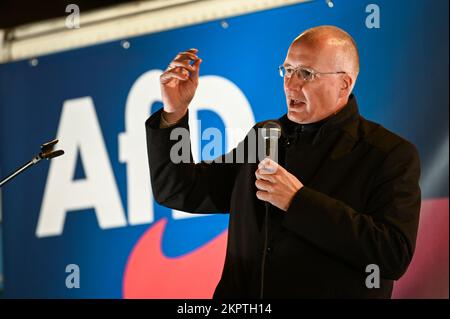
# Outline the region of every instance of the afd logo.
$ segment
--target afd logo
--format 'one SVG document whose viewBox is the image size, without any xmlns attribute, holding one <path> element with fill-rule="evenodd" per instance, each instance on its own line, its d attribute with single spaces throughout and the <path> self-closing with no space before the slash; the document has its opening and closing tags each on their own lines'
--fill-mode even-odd
<svg viewBox="0 0 450 319">
<path fill-rule="evenodd" d="M 127 98 L 124 118 L 126 131 L 120 134 L 118 138 L 119 162 L 126 164 L 127 182 L 127 216 L 122 203 L 91 96 L 68 100 L 64 102 L 58 128 L 57 137 L 66 153 L 64 157 L 52 162 L 49 171 L 36 230 L 36 237 L 58 236 L 63 233 L 66 216 L 70 211 L 94 208 L 100 228 L 105 229 L 150 223 L 154 222 L 153 201 L 147 159 L 145 129 L 144 123 L 150 114 L 150 105 L 161 100 L 159 78 L 162 70 L 151 70 L 140 76 L 133 85 Z M 189 122 L 191 133 L 193 158 L 198 161 L 201 124 L 197 117 L 198 110 L 207 110 L 215 112 L 222 120 L 227 130 L 227 140 L 232 142 L 227 145 L 227 152 L 244 138 L 246 133 L 256 122 L 249 103 L 242 91 L 229 80 L 218 76 L 202 76 L 196 94 L 190 106 L 190 117 Z M 86 178 L 81 180 L 73 180 L 78 153 L 82 161 Z M 176 219 L 196 216 L 195 215 L 173 210 L 171 215 Z M 228 136 L 229 131 L 234 132 L 233 136 Z"/>
</svg>

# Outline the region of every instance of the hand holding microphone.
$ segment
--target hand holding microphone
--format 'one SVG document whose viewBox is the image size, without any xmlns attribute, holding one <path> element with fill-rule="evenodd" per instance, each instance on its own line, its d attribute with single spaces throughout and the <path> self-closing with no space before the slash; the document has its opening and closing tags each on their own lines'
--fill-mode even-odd
<svg viewBox="0 0 450 319">
<path fill-rule="evenodd" d="M 257 198 L 273 205 L 284 211 L 287 211 L 294 196 L 304 185 L 293 175 L 280 165 L 277 163 L 278 155 L 278 140 L 281 135 L 281 126 L 275 121 L 268 121 L 263 125 L 262 132 L 265 143 L 265 154 L 267 157 L 259 163 L 258 168 L 255 173 L 256 177 L 255 185 L 259 189 L 256 193 Z"/>
</svg>

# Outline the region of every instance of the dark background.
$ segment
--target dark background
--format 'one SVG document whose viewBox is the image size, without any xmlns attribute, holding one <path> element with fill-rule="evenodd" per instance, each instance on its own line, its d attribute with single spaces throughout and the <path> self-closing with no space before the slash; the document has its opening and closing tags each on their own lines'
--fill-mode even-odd
<svg viewBox="0 0 450 319">
<path fill-rule="evenodd" d="M 9 29 L 21 25 L 49 19 L 53 18 L 66 16 L 68 13 L 65 12 L 67 5 L 72 4 L 78 5 L 81 13 L 84 12 L 128 2 L 136 2 L 131 0 L 56 0 L 34 1 L 30 0 L 26 1 L 12 0 L 0 0 L 0 29 Z"/>
</svg>

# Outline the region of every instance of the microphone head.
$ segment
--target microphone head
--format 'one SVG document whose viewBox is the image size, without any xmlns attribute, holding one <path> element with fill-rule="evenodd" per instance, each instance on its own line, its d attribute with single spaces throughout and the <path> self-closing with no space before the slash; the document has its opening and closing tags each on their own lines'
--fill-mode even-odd
<svg viewBox="0 0 450 319">
<path fill-rule="evenodd" d="M 62 150 L 56 150 L 58 151 L 53 151 L 45 153 L 41 153 L 42 158 L 44 158 L 48 160 L 53 158 L 58 157 L 64 154 L 64 151 Z"/>
<path fill-rule="evenodd" d="M 269 120 L 269 121 L 264 122 L 262 126 L 262 135 L 264 139 L 279 139 L 281 135 L 282 131 L 282 129 L 281 124 L 277 121 L 273 120 Z"/>
<path fill-rule="evenodd" d="M 43 152 L 47 152 L 52 150 L 54 146 L 58 143 L 58 139 L 55 139 L 51 141 L 43 144 L 41 145 L 41 149 Z"/>
</svg>

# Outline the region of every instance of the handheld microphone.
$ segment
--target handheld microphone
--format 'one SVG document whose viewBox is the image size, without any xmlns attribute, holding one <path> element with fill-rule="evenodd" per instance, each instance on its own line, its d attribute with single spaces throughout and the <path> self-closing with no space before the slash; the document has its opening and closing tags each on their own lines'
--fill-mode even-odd
<svg viewBox="0 0 450 319">
<path fill-rule="evenodd" d="M 282 130 L 281 124 L 278 121 L 270 120 L 262 123 L 262 136 L 264 140 L 264 155 L 274 161 L 278 163 L 278 143 L 280 136 L 281 138 Z M 265 202 L 264 232 L 264 242 L 262 254 L 261 267 L 260 297 L 261 299 L 264 298 L 264 288 L 265 266 L 266 257 L 268 249 L 269 223 L 269 218 L 270 214 L 271 206 L 268 202 Z"/>
<path fill-rule="evenodd" d="M 278 163 L 278 148 L 279 150 L 278 143 L 279 139 L 282 133 L 282 129 L 281 125 L 278 121 L 270 120 L 263 123 L 262 130 L 262 136 L 265 142 L 264 155 L 269 158 Z"/>
</svg>

